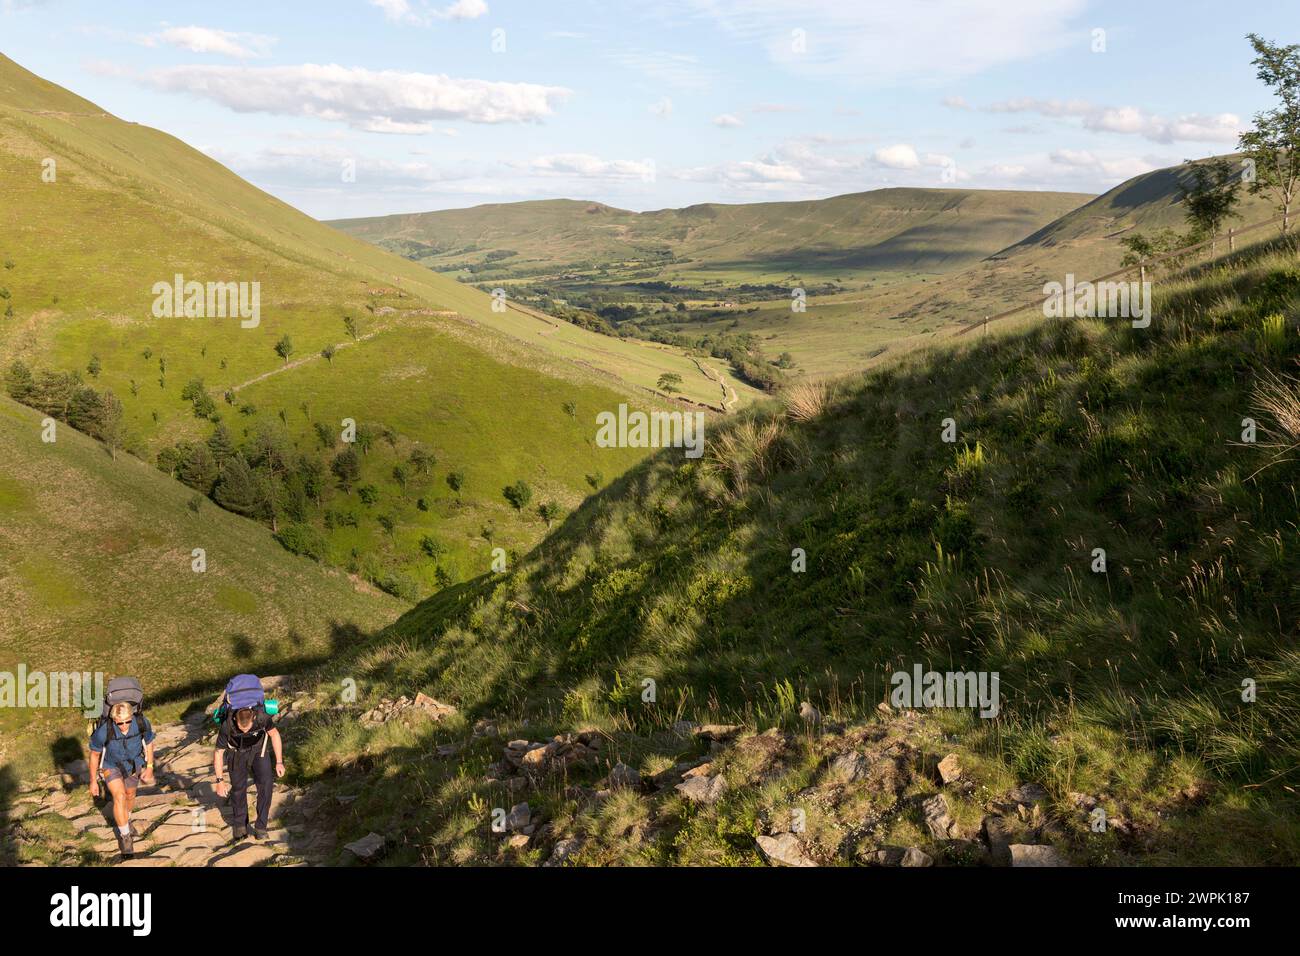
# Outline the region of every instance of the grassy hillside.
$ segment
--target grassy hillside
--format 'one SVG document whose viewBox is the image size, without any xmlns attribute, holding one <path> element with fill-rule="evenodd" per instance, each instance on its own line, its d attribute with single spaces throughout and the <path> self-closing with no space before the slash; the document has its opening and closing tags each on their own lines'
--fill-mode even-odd
<svg viewBox="0 0 1300 956">
<path fill-rule="evenodd" d="M 659 278 L 697 284 L 726 277 L 758 283 L 785 281 L 790 274 L 813 281 L 866 272 L 945 271 L 984 257 L 1088 200 L 1084 194 L 893 188 L 810 201 L 705 205 L 638 213 L 589 202 L 554 200 L 487 205 L 466 209 L 335 221 L 336 228 L 406 254 L 435 269 L 486 280 L 498 274 L 510 278 L 596 268 L 653 269 Z"/>
<path fill-rule="evenodd" d="M 273 672 L 318 661 L 395 618 L 405 605 L 365 585 L 285 552 L 266 529 L 205 502 L 192 509 L 193 492 L 129 455 L 112 458 L 99 443 L 60 425 L 53 443 L 42 442 L 42 415 L 0 397 L 0 619 L 0 671 L 14 673 L 21 662 L 31 671 L 92 671 L 139 674 L 155 700 L 204 682 L 221 682 L 234 668 Z M 0 762 L 17 761 L 22 771 L 48 765 L 52 737 L 84 730 L 85 719 L 65 711 L 39 711 L 0 707 Z M 192 553 L 197 547 L 206 551 L 206 572 L 194 572 Z"/>
<path fill-rule="evenodd" d="M 428 593 L 440 582 L 481 573 L 490 541 L 509 550 L 531 547 L 546 527 L 533 509 L 545 501 L 572 508 L 592 489 L 587 476 L 608 480 L 640 458 L 642 451 L 594 449 L 595 413 L 627 402 L 648 408 L 673 404 L 656 386 L 664 372 L 679 375 L 681 399 L 715 406 L 744 404 L 754 393 L 719 364 L 707 369 L 679 349 L 611 339 L 513 306 L 499 313 L 482 293 L 322 225 L 243 181 L 222 166 L 164 133 L 122 120 L 0 58 L 0 262 L 0 373 L 18 359 L 35 371 L 74 372 L 98 392 L 111 392 L 122 402 L 128 448 L 150 462 L 178 443 L 208 441 L 218 420 L 250 461 L 259 436 L 268 435 L 297 459 L 316 461 L 328 480 L 345 418 L 388 436 L 363 454 L 360 480 L 347 490 L 328 486 L 292 518 L 324 538 L 325 559 L 380 581 L 401 581 L 408 596 Z M 242 328 L 238 317 L 156 318 L 153 286 L 180 274 L 192 281 L 260 282 L 261 320 L 255 328 Z M 531 508 L 516 512 L 502 497 L 503 486 L 523 480 L 536 490 Z M 416 448 L 434 462 L 407 482 L 394 477 Z M 419 543 L 434 536 L 441 554 L 432 560 Z M 215 411 L 191 400 L 196 389 L 216 401 Z M 445 481 L 453 471 L 467 477 L 458 494 Z M 286 338 L 293 349 L 285 361 L 275 349 Z M 367 503 L 358 502 L 357 487 L 374 487 Z"/>
<path fill-rule="evenodd" d="M 1120 240 L 1137 232 L 1150 236 L 1164 229 L 1186 232 L 1181 186 L 1189 180 L 1188 167 L 1183 165 L 1141 175 L 1071 210 L 1004 249 L 990 250 L 985 258 L 941 275 L 909 276 L 877 276 L 861 288 L 820 290 L 809 298 L 806 313 L 792 314 L 787 296 L 754 302 L 732 315 L 713 311 L 691 316 L 692 322 L 670 322 L 662 327 L 690 336 L 745 332 L 756 336 L 770 355 L 789 351 L 804 374 L 814 377 L 840 374 L 897 356 L 924 343 L 930 336 L 1037 297 L 1046 281 L 1062 281 L 1068 272 L 1081 279 L 1099 276 L 1117 268 L 1125 252 Z M 1266 198 L 1243 192 L 1234 223 L 1239 226 L 1269 219 L 1276 215 Z M 1255 231 L 1244 240 L 1252 243 L 1264 235 Z"/>
<path fill-rule="evenodd" d="M 512 573 L 444 592 L 409 613 L 332 676 L 365 672 L 371 697 L 424 691 L 462 708 L 461 720 L 434 726 L 364 728 L 345 713 L 311 718 L 294 741 L 306 773 L 345 793 L 366 793 L 339 822 L 343 835 L 386 832 L 402 847 L 394 860 L 541 862 L 562 837 L 586 840 L 576 862 L 758 862 L 755 840 L 796 807 L 809 807 L 810 833 L 798 839 L 828 862 L 849 862 L 883 844 L 916 845 L 941 856 L 922 819 L 934 759 L 953 749 L 970 772 L 948 798 L 964 835 L 1015 781 L 1046 788 L 1032 826 L 1079 863 L 1295 864 L 1300 860 L 1296 768 L 1300 766 L 1296 463 L 1263 446 L 1296 443 L 1300 388 L 1288 374 L 1299 351 L 1300 273 L 1293 249 L 1263 246 L 1159 285 L 1153 326 L 1097 321 L 1055 322 L 936 349 L 756 408 L 709 435 L 709 453 L 697 464 L 664 453 L 630 471 L 568 518 Z M 800 700 L 851 730 L 827 730 L 836 748 L 894 733 L 871 718 L 894 670 L 998 671 L 1002 709 L 995 720 L 952 709 L 934 715 L 945 736 L 899 750 L 897 791 L 846 790 L 814 732 L 719 751 L 710 770 L 731 784 L 711 807 L 631 789 L 595 795 L 616 760 L 640 769 L 643 780 L 708 759 L 705 743 L 672 732 L 678 719 L 797 730 Z M 595 727 L 603 733 L 597 766 L 519 780 L 497 767 L 504 741 Z M 488 830 L 489 812 L 525 800 L 546 829 L 511 848 Z M 454 757 L 411 769 L 412 756 L 437 744 Z M 1089 830 L 1089 799 L 1115 822 L 1103 834 Z M 1259 421 L 1259 442 L 1242 444 L 1243 417 Z M 940 440 L 947 417 L 956 420 L 957 442 Z M 806 551 L 806 572 L 793 568 L 793 549 Z M 655 681 L 655 702 L 643 700 L 644 679 Z"/>
</svg>

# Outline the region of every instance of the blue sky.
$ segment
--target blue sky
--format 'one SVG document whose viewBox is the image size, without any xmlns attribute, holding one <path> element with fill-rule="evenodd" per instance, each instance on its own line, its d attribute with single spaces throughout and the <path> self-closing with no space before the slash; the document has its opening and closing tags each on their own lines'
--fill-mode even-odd
<svg viewBox="0 0 1300 956">
<path fill-rule="evenodd" d="M 1300 9 L 1293 0 L 1230 4 L 1160 0 L 657 0 L 653 3 L 520 0 L 319 0 L 313 3 L 100 3 L 71 0 L 0 0 L 0 50 L 25 67 L 100 104 L 118 116 L 169 131 L 267 190 L 318 218 L 387 214 L 537 198 L 569 197 L 640 209 L 718 202 L 813 198 L 894 185 L 1101 191 L 1142 171 L 1232 149 L 1239 129 L 1271 101 L 1255 76 L 1244 34 L 1254 31 L 1278 42 L 1300 42 Z"/>
</svg>

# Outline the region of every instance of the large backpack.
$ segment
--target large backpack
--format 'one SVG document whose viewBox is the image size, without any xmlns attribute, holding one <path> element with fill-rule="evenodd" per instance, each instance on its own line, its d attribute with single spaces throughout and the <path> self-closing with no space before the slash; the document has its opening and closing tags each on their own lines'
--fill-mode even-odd
<svg viewBox="0 0 1300 956">
<path fill-rule="evenodd" d="M 145 698 L 141 683 L 136 677 L 118 677 L 110 680 L 106 687 L 100 717 L 91 726 L 91 732 L 109 721 L 111 708 L 116 704 L 126 702 L 132 704 L 132 717 L 134 718 L 142 714 L 145 708 Z"/>
<path fill-rule="evenodd" d="M 250 674 L 242 674 L 234 677 L 228 682 L 217 707 L 213 713 L 214 722 L 219 725 L 225 725 L 228 733 L 233 730 L 233 716 L 236 711 L 247 708 L 254 711 L 255 728 L 264 730 L 271 725 L 271 717 L 278 713 L 278 702 L 266 699 L 260 678 Z"/>
<path fill-rule="evenodd" d="M 94 732 L 111 721 L 110 712 L 114 705 L 123 702 L 132 704 L 133 733 L 127 735 L 127 739 L 143 735 L 139 720 L 145 711 L 145 698 L 142 685 L 137 677 L 118 677 L 110 680 L 106 687 L 101 713 L 98 720 L 91 722 L 88 728 L 88 734 L 93 736 Z"/>
</svg>

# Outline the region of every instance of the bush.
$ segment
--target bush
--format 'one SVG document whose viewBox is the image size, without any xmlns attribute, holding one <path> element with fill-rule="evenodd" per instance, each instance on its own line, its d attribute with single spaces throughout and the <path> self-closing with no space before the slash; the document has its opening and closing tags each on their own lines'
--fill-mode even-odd
<svg viewBox="0 0 1300 956">
<path fill-rule="evenodd" d="M 326 542 L 322 533 L 312 525 L 295 522 L 284 526 L 275 537 L 285 549 L 297 555 L 305 556 L 319 562 L 324 560 L 326 553 Z"/>
</svg>

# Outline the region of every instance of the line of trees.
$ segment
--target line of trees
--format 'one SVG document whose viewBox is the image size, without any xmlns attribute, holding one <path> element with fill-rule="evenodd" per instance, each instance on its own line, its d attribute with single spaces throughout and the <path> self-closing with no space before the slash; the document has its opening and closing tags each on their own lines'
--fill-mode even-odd
<svg viewBox="0 0 1300 956">
<path fill-rule="evenodd" d="M 118 451 L 125 446 L 127 438 L 122 404 L 110 389 L 100 391 L 84 383 L 78 372 L 59 372 L 41 369 L 34 371 L 21 361 L 14 361 L 6 372 L 6 391 L 11 398 L 102 442 L 115 460 Z"/>
</svg>

